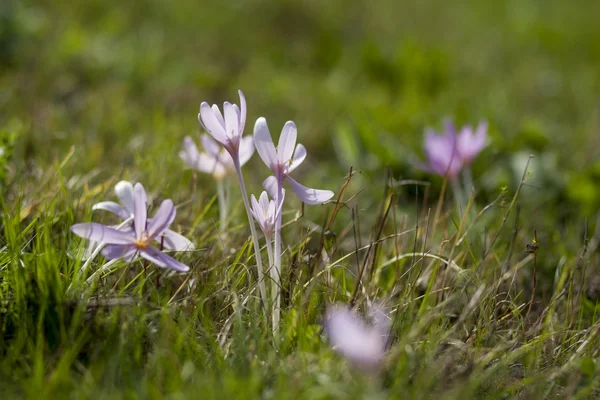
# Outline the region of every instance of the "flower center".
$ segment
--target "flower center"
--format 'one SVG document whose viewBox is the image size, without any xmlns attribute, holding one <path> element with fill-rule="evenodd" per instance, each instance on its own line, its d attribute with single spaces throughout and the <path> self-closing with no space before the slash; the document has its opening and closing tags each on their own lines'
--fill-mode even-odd
<svg viewBox="0 0 600 400">
<path fill-rule="evenodd" d="M 136 239 L 135 244 L 135 246 L 139 249 L 146 249 L 150 244 L 150 239 L 147 235 L 146 232 L 143 232 L 141 236 L 141 238 Z"/>
</svg>

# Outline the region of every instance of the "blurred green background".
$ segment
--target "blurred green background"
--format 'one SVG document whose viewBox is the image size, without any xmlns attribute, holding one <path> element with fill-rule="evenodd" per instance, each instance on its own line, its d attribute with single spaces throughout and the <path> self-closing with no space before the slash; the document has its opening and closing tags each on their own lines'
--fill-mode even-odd
<svg viewBox="0 0 600 400">
<path fill-rule="evenodd" d="M 429 178 L 410 163 L 420 156 L 423 128 L 440 126 L 445 117 L 472 124 L 486 118 L 490 123 L 491 144 L 477 160 L 474 171 L 476 185 L 485 201 L 496 196 L 503 186 L 514 187 L 529 153 L 536 156 L 526 198 L 552 212 L 558 220 L 595 214 L 600 204 L 600 2 L 547 0 L 543 1 L 379 1 L 253 0 L 224 2 L 186 1 L 5 1 L 0 2 L 0 129 L 3 133 L 4 153 L 8 155 L 13 136 L 18 133 L 12 170 L 18 181 L 35 181 L 36 175 L 51 168 L 75 146 L 71 174 L 96 172 L 105 177 L 135 174 L 139 178 L 165 173 L 165 181 L 179 181 L 185 170 L 177 155 L 183 137 L 200 131 L 196 118 L 199 102 L 237 101 L 236 89 L 243 89 L 248 101 L 247 134 L 258 116 L 265 116 L 275 137 L 286 120 L 293 119 L 299 127 L 299 138 L 309 149 L 309 165 L 297 171 L 306 184 L 339 187 L 349 166 L 361 171 L 364 186 L 382 179 L 384 166 L 391 166 L 396 178 Z M 256 173 L 256 185 L 264 178 Z"/>
</svg>

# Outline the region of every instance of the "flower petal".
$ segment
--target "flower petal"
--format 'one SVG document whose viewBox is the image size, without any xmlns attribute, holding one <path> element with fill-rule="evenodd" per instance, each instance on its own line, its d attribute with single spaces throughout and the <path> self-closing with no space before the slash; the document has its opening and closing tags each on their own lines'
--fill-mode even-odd
<svg viewBox="0 0 600 400">
<path fill-rule="evenodd" d="M 329 190 L 322 190 L 305 187 L 290 177 L 288 175 L 287 177 L 292 185 L 293 190 L 300 199 L 302 201 L 307 204 L 312 205 L 321 204 L 330 199 L 334 196 L 333 192 Z"/>
<path fill-rule="evenodd" d="M 161 204 L 159 208 L 154 217 L 149 221 L 147 231 L 148 236 L 156 240 L 160 240 L 157 238 L 171 225 L 174 220 L 176 215 L 176 211 L 173 202 L 169 199 L 165 199 Z"/>
<path fill-rule="evenodd" d="M 287 163 L 290 161 L 293 154 L 296 143 L 297 135 L 297 129 L 295 123 L 292 121 L 288 121 L 284 126 L 281 133 L 278 144 L 277 151 L 279 162 L 283 164 Z"/>
<path fill-rule="evenodd" d="M 285 173 L 289 173 L 293 171 L 303 162 L 307 155 L 306 149 L 302 144 L 298 144 L 296 147 L 293 157 L 290 164 L 287 167 L 287 172 Z"/>
<path fill-rule="evenodd" d="M 177 251 L 189 251 L 194 249 L 194 244 L 188 239 L 182 235 L 167 228 L 163 233 L 161 241 L 166 249 Z"/>
<path fill-rule="evenodd" d="M 110 212 L 118 216 L 123 219 L 128 219 L 131 215 L 125 208 L 118 204 L 114 202 L 110 201 L 105 201 L 97 203 L 92 206 L 92 210 L 102 210 Z"/>
<path fill-rule="evenodd" d="M 76 224 L 71 227 L 71 231 L 78 236 L 92 241 L 105 243 L 106 244 L 110 244 L 125 245 L 135 243 L 135 237 L 130 233 L 125 232 L 97 223 L 79 223 L 81 224 Z"/>
<path fill-rule="evenodd" d="M 222 114 L 219 108 L 216 104 L 213 104 L 211 108 L 212 111 L 220 125 L 224 130 L 225 128 L 225 122 Z"/>
<path fill-rule="evenodd" d="M 140 250 L 140 255 L 147 260 L 151 262 L 157 266 L 161 268 L 168 268 L 179 271 L 184 272 L 189 271 L 189 267 L 186 265 L 161 252 L 157 249 L 151 246 L 147 247 L 147 248 Z"/>
<path fill-rule="evenodd" d="M 245 127 L 246 115 L 247 111 L 246 106 L 246 100 L 244 95 L 242 91 L 238 89 L 238 93 L 240 98 L 240 104 L 239 125 L 239 134 L 242 135 Z"/>
<path fill-rule="evenodd" d="M 115 189 L 116 194 L 119 199 L 121 203 L 128 212 L 129 215 L 133 214 L 133 186 L 130 182 L 126 181 L 121 181 L 116 184 Z"/>
<path fill-rule="evenodd" d="M 271 198 L 275 199 L 277 197 L 278 187 L 279 186 L 277 180 L 278 179 L 274 176 L 270 176 L 263 182 L 263 186 Z"/>
<path fill-rule="evenodd" d="M 200 112 L 198 115 L 198 119 L 201 124 L 204 128 L 214 139 L 224 145 L 227 141 L 227 137 L 225 133 L 224 127 L 217 118 L 217 117 L 207 102 L 203 102 L 200 107 Z"/>
<path fill-rule="evenodd" d="M 135 258 L 137 249 L 136 249 L 135 245 L 106 245 L 102 251 L 102 255 L 108 260 L 122 258 L 124 261 L 129 262 Z"/>
<path fill-rule="evenodd" d="M 243 166 L 252 156 L 255 150 L 253 137 L 248 135 L 248 136 L 242 138 L 240 143 L 239 154 L 239 158 L 240 166 Z"/>
<path fill-rule="evenodd" d="M 202 145 L 206 153 L 214 158 L 218 158 L 220 154 L 221 148 L 217 142 L 209 135 L 203 134 L 201 138 Z"/>
<path fill-rule="evenodd" d="M 253 193 L 251 196 L 251 202 L 252 206 L 250 210 L 253 216 L 258 223 L 261 224 L 261 222 L 264 218 L 261 208 L 258 201 L 257 200 Z"/>
<path fill-rule="evenodd" d="M 141 238 L 142 234 L 146 229 L 147 219 L 147 196 L 144 188 L 141 183 L 136 183 L 133 193 L 133 203 L 134 225 L 137 238 Z"/>
<path fill-rule="evenodd" d="M 225 101 L 223 108 L 225 123 L 225 127 L 227 136 L 232 140 L 239 137 L 239 121 L 238 116 L 233 107 L 231 103 Z"/>
<path fill-rule="evenodd" d="M 198 161 L 199 153 L 198 149 L 192 138 L 188 136 L 184 137 L 183 149 L 179 153 L 180 158 L 191 168 L 195 169 Z"/>
<path fill-rule="evenodd" d="M 366 369 L 373 369 L 378 367 L 385 353 L 386 339 L 376 330 L 368 326 L 352 311 L 346 306 L 331 306 L 327 311 L 326 315 L 325 328 L 328 338 L 334 349 L 359 366 Z"/>
<path fill-rule="evenodd" d="M 264 163 L 272 170 L 278 162 L 277 155 L 265 118 L 261 117 L 256 120 L 254 130 L 254 145 Z"/>
</svg>

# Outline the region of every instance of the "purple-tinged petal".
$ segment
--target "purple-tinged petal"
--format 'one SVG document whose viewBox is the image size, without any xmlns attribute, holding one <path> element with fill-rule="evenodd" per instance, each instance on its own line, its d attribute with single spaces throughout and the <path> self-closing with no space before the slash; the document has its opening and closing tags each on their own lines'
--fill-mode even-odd
<svg viewBox="0 0 600 400">
<path fill-rule="evenodd" d="M 437 135 L 433 130 L 428 130 L 425 135 L 424 146 L 425 153 L 427 157 L 430 169 L 439 175 L 451 178 L 455 178 L 463 167 L 458 153 L 456 136 L 452 135 Z"/>
<path fill-rule="evenodd" d="M 293 157 L 290 164 L 287 167 L 287 169 L 286 173 L 289 173 L 293 171 L 303 162 L 307 155 L 306 149 L 302 144 L 298 144 L 296 147 Z"/>
<path fill-rule="evenodd" d="M 278 159 L 281 164 L 287 163 L 291 160 L 294 150 L 296 144 L 297 134 L 297 129 L 295 123 L 292 121 L 288 121 L 284 126 L 281 133 L 278 144 L 277 151 Z"/>
<path fill-rule="evenodd" d="M 263 186 L 266 191 L 271 198 L 276 198 L 277 196 L 278 189 L 279 185 L 276 177 L 274 176 L 270 176 L 263 182 Z"/>
<path fill-rule="evenodd" d="M 142 233 L 146 230 L 147 218 L 147 197 L 145 189 L 141 183 L 137 183 L 134 187 L 133 196 L 134 220 L 134 224 L 136 235 L 138 239 L 142 237 Z"/>
<path fill-rule="evenodd" d="M 204 128 L 214 139 L 222 144 L 227 143 L 227 137 L 225 133 L 224 127 L 217 118 L 217 117 L 207 102 L 203 102 L 200 107 L 200 112 L 198 116 L 199 121 Z"/>
<path fill-rule="evenodd" d="M 204 150 L 208 155 L 213 157 L 214 158 L 218 158 L 220 155 L 221 148 L 217 142 L 213 139 L 212 139 L 210 135 L 203 134 L 201 137 L 202 147 L 203 145 Z"/>
<path fill-rule="evenodd" d="M 148 236 L 158 241 L 158 236 L 159 236 L 166 230 L 167 230 L 174 220 L 176 215 L 176 210 L 173 203 L 171 199 L 165 199 L 161 204 L 153 219 L 149 221 L 147 231 Z"/>
<path fill-rule="evenodd" d="M 330 199 L 334 196 L 333 192 L 329 190 L 322 190 L 305 187 L 290 177 L 288 175 L 287 179 L 288 178 L 296 195 L 305 203 L 310 205 L 314 205 L 321 204 Z"/>
<path fill-rule="evenodd" d="M 212 111 L 223 130 L 225 130 L 225 121 L 221 112 L 219 108 L 216 104 L 213 104 L 211 108 Z"/>
<path fill-rule="evenodd" d="M 135 243 L 135 237 L 130 233 L 125 232 L 97 223 L 79 223 L 81 224 L 76 224 L 71 227 L 71 231 L 78 236 L 92 241 L 105 243 L 106 244 L 110 244 L 125 245 Z"/>
<path fill-rule="evenodd" d="M 110 259 L 115 259 L 122 258 L 124 261 L 129 262 L 135 258 L 137 249 L 136 249 L 135 245 L 108 245 L 102 249 L 102 255 L 107 259 L 112 260 Z"/>
<path fill-rule="evenodd" d="M 267 210 L 269 204 L 269 200 L 268 195 L 266 191 L 263 191 L 260 196 L 259 200 L 260 206 L 262 210 Z"/>
<path fill-rule="evenodd" d="M 462 161 L 466 164 L 471 163 L 476 156 L 487 146 L 487 123 L 484 121 L 479 123 L 475 133 L 469 125 L 462 128 L 457 140 L 457 147 Z"/>
<path fill-rule="evenodd" d="M 252 156 L 255 150 L 253 137 L 248 135 L 248 136 L 242 138 L 240 143 L 239 154 L 239 158 L 240 166 L 243 166 Z"/>
<path fill-rule="evenodd" d="M 161 268 L 167 268 L 172 269 L 178 271 L 185 272 L 189 271 L 189 267 L 186 265 L 161 252 L 157 249 L 151 246 L 140 250 L 140 255 L 145 259 L 151 262 L 157 266 Z"/>
<path fill-rule="evenodd" d="M 116 184 L 115 188 L 115 192 L 121 203 L 128 212 L 129 216 L 133 214 L 133 186 L 130 182 L 126 181 L 121 181 Z"/>
<path fill-rule="evenodd" d="M 164 247 L 170 250 L 179 251 L 190 251 L 194 249 L 194 244 L 188 239 L 182 235 L 169 229 L 164 231 L 162 236 L 159 241 L 163 243 Z"/>
<path fill-rule="evenodd" d="M 214 174 L 220 172 L 222 168 L 222 166 L 218 160 L 209 155 L 205 153 L 200 153 L 196 164 L 195 169 L 201 172 L 210 174 Z"/>
<path fill-rule="evenodd" d="M 272 169 L 278 164 L 277 153 L 267 125 L 266 118 L 261 117 L 256 120 L 254 131 L 254 145 L 264 163 L 271 169 Z"/>
<path fill-rule="evenodd" d="M 368 326 L 352 311 L 346 306 L 333 306 L 328 309 L 326 314 L 325 329 L 329 340 L 335 350 L 359 367 L 368 370 L 377 369 L 382 361 L 385 354 L 386 342 L 386 337 L 376 330 Z"/>
<path fill-rule="evenodd" d="M 246 115 L 247 111 L 246 106 L 246 100 L 244 95 L 242 91 L 238 90 L 240 101 L 239 125 L 239 134 L 242 135 L 245 127 Z"/>
<path fill-rule="evenodd" d="M 199 154 L 200 154 L 197 147 L 192 138 L 187 135 L 184 139 L 183 148 L 179 153 L 180 158 L 191 168 L 195 169 L 198 162 Z"/>
<path fill-rule="evenodd" d="M 458 133 L 458 132 L 452 120 L 447 118 L 444 122 L 444 131 L 445 135 L 452 137 L 456 137 Z"/>
<path fill-rule="evenodd" d="M 252 193 L 251 198 L 252 207 L 250 211 L 257 222 L 260 225 L 264 217 L 262 210 L 254 194 L 253 195 Z"/>
<path fill-rule="evenodd" d="M 97 203 L 92 206 L 92 210 L 102 210 L 110 212 L 118 216 L 123 219 L 128 219 L 131 215 L 125 208 L 118 204 L 114 202 L 110 201 L 105 201 Z"/>
<path fill-rule="evenodd" d="M 230 102 L 225 102 L 223 108 L 225 123 L 225 127 L 227 136 L 232 140 L 239 137 L 239 122 L 238 117 L 233 107 Z"/>
</svg>

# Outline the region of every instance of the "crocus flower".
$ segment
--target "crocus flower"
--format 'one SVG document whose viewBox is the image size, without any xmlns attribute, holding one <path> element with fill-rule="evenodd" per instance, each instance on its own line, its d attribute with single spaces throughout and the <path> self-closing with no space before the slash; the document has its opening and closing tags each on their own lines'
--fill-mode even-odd
<svg viewBox="0 0 600 400">
<path fill-rule="evenodd" d="M 241 107 L 224 101 L 223 108 L 223 115 L 216 104 L 211 107 L 208 103 L 204 102 L 201 103 L 198 119 L 200 123 L 206 131 L 230 153 L 233 157 L 239 150 L 246 119 L 246 103 L 245 98 L 241 90 L 239 90 L 240 103 Z"/>
<path fill-rule="evenodd" d="M 467 165 L 471 163 L 474 159 L 487 145 L 487 122 L 483 121 L 478 124 L 477 128 L 474 133 L 472 126 L 467 125 L 463 127 L 457 137 L 457 142 L 456 144 L 458 153 L 463 164 Z"/>
<path fill-rule="evenodd" d="M 203 173 L 212 174 L 216 181 L 220 181 L 227 175 L 235 173 L 235 169 L 231 155 L 208 135 L 204 134 L 201 138 L 204 152 L 200 152 L 193 140 L 189 136 L 184 138 L 183 150 L 179 154 L 180 158 L 191 168 Z M 242 166 L 250 159 L 254 152 L 254 145 L 252 136 L 242 137 L 239 146 L 239 156 L 240 166 Z"/>
<path fill-rule="evenodd" d="M 283 197 L 278 206 L 274 200 L 269 200 L 267 192 L 263 191 L 260 196 L 258 202 L 254 195 L 251 195 L 251 199 L 252 207 L 251 211 L 253 216 L 267 239 L 270 240 L 275 227 L 276 220 L 281 210 L 283 202 Z M 285 196 L 285 191 L 283 191 L 283 195 Z"/>
<path fill-rule="evenodd" d="M 226 101 L 223 106 L 223 115 L 217 105 L 210 106 L 205 102 L 201 103 L 198 119 L 203 128 L 230 154 L 234 169 L 238 178 L 241 192 L 249 223 L 254 246 L 258 276 L 258 284 L 260 296 L 266 302 L 266 291 L 258 236 L 254 224 L 247 193 L 241 169 L 240 149 L 246 117 L 246 103 L 245 98 L 242 92 L 238 91 L 241 107 Z"/>
<path fill-rule="evenodd" d="M 126 222 L 132 222 L 124 224 L 118 229 L 122 231 L 133 231 L 134 207 L 134 187 L 129 181 L 119 181 L 115 187 L 115 192 L 121 203 L 121 204 L 111 201 L 100 202 L 92 206 L 92 210 L 103 210 L 108 211 L 118 216 Z M 169 229 L 165 229 L 159 241 L 169 250 L 179 251 L 192 250 L 194 247 L 193 243 L 182 235 Z M 140 191 L 145 189 L 140 183 Z M 146 198 L 146 193 L 144 192 L 144 198 Z"/>
<path fill-rule="evenodd" d="M 168 268 L 184 272 L 189 270 L 188 266 L 163 253 L 151 244 L 155 242 L 160 242 L 163 235 L 175 218 L 176 210 L 171 200 L 164 200 L 160 206 L 153 219 L 149 220 L 147 216 L 147 199 L 145 190 L 141 184 L 137 183 L 133 189 L 131 204 L 133 212 L 133 229 L 124 231 L 97 223 L 82 223 L 71 226 L 71 231 L 79 236 L 97 242 L 106 244 L 101 253 L 108 259 L 114 259 L 121 258 L 128 262 L 139 256 L 162 268 Z"/>
<path fill-rule="evenodd" d="M 422 168 L 428 171 L 454 180 L 460 172 L 463 166 L 462 160 L 458 151 L 457 134 L 453 124 L 448 121 L 445 125 L 445 130 L 443 134 L 439 134 L 429 128 L 425 134 L 424 145 L 424 149 L 427 160 L 426 165 Z"/>
<path fill-rule="evenodd" d="M 303 162 L 307 155 L 306 148 L 301 144 L 296 145 L 297 131 L 296 125 L 292 121 L 288 121 L 283 128 L 279 140 L 277 148 L 275 147 L 268 128 L 265 118 L 261 117 L 256 122 L 254 129 L 254 140 L 257 151 L 264 162 L 271 170 L 273 174 L 264 183 L 265 188 L 270 195 L 277 199 L 279 191 L 282 187 L 285 179 L 289 180 L 296 195 L 306 204 L 320 204 L 328 200 L 333 197 L 334 193 L 329 190 L 322 190 L 305 187 L 288 175 L 293 171 Z"/>
<path fill-rule="evenodd" d="M 390 327 L 388 318 L 380 307 L 371 307 L 370 316 L 373 322 L 371 325 L 364 322 L 357 314 L 346 305 L 333 305 L 326 311 L 325 330 L 329 340 L 334 349 L 362 370 L 369 371 L 375 371 L 380 367 L 386 352 Z"/>
</svg>

